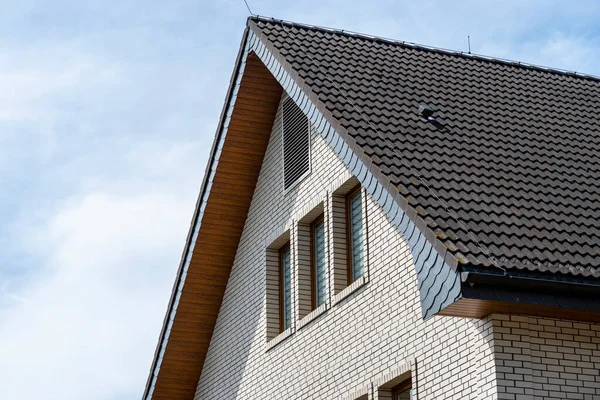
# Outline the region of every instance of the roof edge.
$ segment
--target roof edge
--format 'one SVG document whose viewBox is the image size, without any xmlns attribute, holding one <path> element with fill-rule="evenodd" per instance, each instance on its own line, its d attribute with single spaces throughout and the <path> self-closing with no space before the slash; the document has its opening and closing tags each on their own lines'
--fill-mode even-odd
<svg viewBox="0 0 600 400">
<path fill-rule="evenodd" d="M 248 21 L 253 21 L 277 23 L 292 27 L 315 30 L 358 38 L 369 41 L 390 44 L 420 50 L 441 53 L 453 56 L 509 66 L 539 71 L 554 74 L 600 82 L 600 76 L 596 75 L 577 72 L 564 69 L 519 61 L 469 52 L 467 52 L 420 44 L 412 42 L 371 35 L 359 32 L 315 25 L 306 24 L 269 17 L 256 15 L 248 17 Z"/>
<path fill-rule="evenodd" d="M 171 314 L 176 311 L 176 300 L 179 285 L 185 281 L 184 273 L 184 268 L 188 254 L 193 250 L 193 238 L 195 229 L 198 225 L 201 212 L 201 208 L 205 195 L 210 191 L 209 178 L 211 170 L 219 152 L 218 145 L 222 136 L 224 129 L 225 116 L 230 105 L 232 99 L 237 78 L 240 70 L 249 31 L 247 26 L 243 33 L 242 38 L 230 80 L 229 85 L 221 113 L 219 118 L 219 122 L 210 151 L 203 178 L 188 232 L 174 283 L 159 337 L 142 398 L 143 399 L 151 398 L 153 385 L 158 376 L 160 368 L 159 362 L 161 350 L 165 347 L 168 340 L 167 330 Z"/>
<path fill-rule="evenodd" d="M 600 284 L 596 282 L 567 282 L 558 280 L 546 279 L 542 276 L 515 276 L 508 279 L 498 275 L 486 273 L 469 272 L 461 274 L 463 289 L 463 295 L 465 299 L 501 301 L 518 304 L 544 305 L 566 310 L 578 310 L 595 313 L 600 319 Z"/>
</svg>

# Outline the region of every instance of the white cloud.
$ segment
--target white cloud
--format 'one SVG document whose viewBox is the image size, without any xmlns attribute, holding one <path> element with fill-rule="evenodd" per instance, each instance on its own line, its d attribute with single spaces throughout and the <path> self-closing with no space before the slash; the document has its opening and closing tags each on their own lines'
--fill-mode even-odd
<svg viewBox="0 0 600 400">
<path fill-rule="evenodd" d="M 518 42 L 508 41 L 489 42 L 481 45 L 477 50 L 482 54 L 499 58 L 503 58 L 551 68 L 590 74 L 600 74 L 597 64 L 600 59 L 600 51 L 596 44 L 598 38 L 581 35 L 574 35 L 559 31 L 555 31 L 545 36 L 532 38 Z"/>
<path fill-rule="evenodd" d="M 597 60 L 600 59 L 600 51 L 591 38 L 569 35 L 562 32 L 556 32 L 543 43 L 539 50 L 540 58 L 546 60 L 551 60 L 552 65 L 568 70 L 580 72 L 594 72 L 597 68 Z"/>
<path fill-rule="evenodd" d="M 47 3 L 31 0 L 4 7 L 0 23 L 0 96 L 0 187 L 12 189 L 0 191 L 0 380 L 0 399 L 79 399 L 140 398 L 147 376 L 204 170 L 203 164 L 211 143 L 240 38 L 246 11 L 242 2 L 202 2 L 183 0 L 168 3 L 130 0 L 90 4 L 70 0 Z M 597 37 L 576 29 L 585 22 L 596 24 L 593 3 L 569 9 L 558 28 L 550 20 L 562 15 L 561 7 L 545 1 L 520 2 L 440 1 L 363 3 L 255 1 L 250 3 L 255 12 L 302 22 L 325 25 L 460 50 L 466 48 L 466 34 L 471 34 L 475 52 L 591 73 L 598 69 Z"/>
<path fill-rule="evenodd" d="M 71 95 L 75 93 L 82 95 L 91 88 L 97 88 L 118 84 L 119 71 L 116 65 L 86 51 L 84 44 L 73 42 L 54 43 L 50 42 L 42 42 L 17 49 L 11 49 L 0 54 L 0 122 L 32 120 L 37 123 L 41 119 L 58 119 L 62 110 L 56 108 L 56 102 L 61 99 L 57 95 L 65 92 Z M 42 59 L 44 64 L 39 65 Z"/>
<path fill-rule="evenodd" d="M 131 30 L 92 31 L 80 37 L 55 37 L 10 43 L 0 38 L 0 156 L 0 186 L 11 189 L 0 191 L 0 395 L 0 399 L 83 399 L 139 398 L 144 387 L 204 171 L 204 165 L 216 123 L 211 95 L 223 100 L 223 89 L 217 93 L 213 88 L 228 79 L 229 71 L 202 73 L 197 56 L 188 58 L 186 45 L 168 43 L 167 35 L 158 34 L 145 25 Z M 166 44 L 169 56 L 162 56 Z"/>
<path fill-rule="evenodd" d="M 99 191 L 78 195 L 66 200 L 61 208 L 42 226 L 35 226 L 21 232 L 28 245 L 46 257 L 43 267 L 17 295 L 21 301 L 0 313 L 0 391 L 3 399 L 38 398 L 59 399 L 107 399 L 116 394 L 138 397 L 144 385 L 157 340 L 164 311 L 193 210 L 200 166 L 193 151 L 198 149 L 197 143 L 180 143 L 173 146 L 163 146 L 160 152 L 145 152 L 143 160 L 136 152 L 133 157 L 142 163 L 157 163 L 168 167 L 160 171 L 150 171 L 145 181 L 135 181 L 135 189 L 124 195 L 110 191 Z M 193 174 L 195 181 L 186 181 Z M 185 172 L 193 168 L 194 174 Z"/>
</svg>

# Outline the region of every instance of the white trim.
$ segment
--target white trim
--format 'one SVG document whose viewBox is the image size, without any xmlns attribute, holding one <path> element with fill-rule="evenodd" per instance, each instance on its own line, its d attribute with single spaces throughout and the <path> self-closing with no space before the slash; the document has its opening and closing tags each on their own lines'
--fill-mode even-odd
<svg viewBox="0 0 600 400">
<path fill-rule="evenodd" d="M 293 221 L 291 218 L 290 220 L 267 236 L 267 237 L 264 241 L 263 247 L 267 250 L 277 250 L 289 241 L 291 242 L 291 230 L 293 226 Z"/>
<path fill-rule="evenodd" d="M 333 305 L 335 305 L 342 301 L 347 297 L 360 288 L 368 283 L 367 276 L 363 275 L 336 295 L 333 296 Z"/>
<path fill-rule="evenodd" d="M 299 330 L 301 329 L 316 319 L 323 314 L 330 308 L 329 303 L 326 302 L 312 311 L 300 320 L 298 323 L 297 329 Z"/>
<path fill-rule="evenodd" d="M 320 194 L 316 196 L 313 196 L 311 200 L 307 201 L 307 204 L 301 208 L 301 209 L 294 213 L 293 219 L 297 221 L 298 223 L 307 225 L 311 223 L 315 218 L 319 216 L 321 212 L 324 212 L 325 202 L 327 196 L 327 192 Z"/>
<path fill-rule="evenodd" d="M 282 332 L 274 338 L 267 342 L 266 345 L 266 351 L 268 351 L 282 342 L 288 338 L 292 336 L 292 334 L 295 332 L 293 326 L 291 327 Z"/>
<path fill-rule="evenodd" d="M 364 383 L 348 393 L 339 397 L 340 400 L 361 400 L 368 399 L 369 395 L 371 391 L 371 383 Z"/>
<path fill-rule="evenodd" d="M 341 176 L 337 178 L 328 186 L 327 191 L 328 193 L 332 193 L 336 195 L 340 194 L 342 186 L 346 185 L 353 177 L 353 176 L 349 170 L 345 170 L 341 175 Z M 355 183 L 359 183 L 357 179 Z"/>
<path fill-rule="evenodd" d="M 410 374 L 412 383 L 414 388 L 415 381 L 414 380 L 414 372 L 415 361 L 414 357 L 410 357 L 376 376 L 373 380 L 375 386 L 379 389 L 390 389 L 408 378 L 407 374 Z"/>
</svg>

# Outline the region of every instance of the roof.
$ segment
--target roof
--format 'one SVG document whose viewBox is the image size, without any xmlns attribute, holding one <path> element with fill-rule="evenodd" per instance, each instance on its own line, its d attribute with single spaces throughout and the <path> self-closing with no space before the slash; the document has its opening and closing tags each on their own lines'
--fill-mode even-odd
<svg viewBox="0 0 600 400">
<path fill-rule="evenodd" d="M 596 150 L 598 125 L 589 116 L 598 108 L 598 79 L 529 67 L 318 28 L 251 17 L 242 41 L 184 250 L 144 393 L 143 399 L 193 399 L 207 354 L 283 89 L 300 106 L 322 137 L 407 240 L 414 262 L 424 318 L 439 315 L 480 318 L 491 313 L 522 314 L 600 322 L 600 285 L 598 256 L 593 247 L 598 235 L 595 201 L 598 194 Z M 436 121 L 422 120 L 416 111 L 422 102 L 436 107 Z"/>
<path fill-rule="evenodd" d="M 549 272 L 570 275 L 600 277 L 600 125 L 595 116 L 600 114 L 600 81 L 596 78 L 390 41 L 321 28 L 254 17 L 256 26 L 356 142 L 398 189 L 464 269 L 515 270 Z M 417 113 L 420 103 L 435 108 L 435 121 L 426 121 Z"/>
</svg>

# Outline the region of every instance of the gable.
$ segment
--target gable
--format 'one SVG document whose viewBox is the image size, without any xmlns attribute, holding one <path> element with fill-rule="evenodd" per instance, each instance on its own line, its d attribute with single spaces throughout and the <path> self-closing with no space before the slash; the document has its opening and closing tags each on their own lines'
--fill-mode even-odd
<svg viewBox="0 0 600 400">
<path fill-rule="evenodd" d="M 407 241 L 391 223 L 379 205 L 369 196 L 364 196 L 366 248 L 365 279 L 357 286 L 349 285 L 345 276 L 338 280 L 336 266 L 346 267 L 346 259 L 337 257 L 347 249 L 334 250 L 345 227 L 340 227 L 338 218 L 344 219 L 346 194 L 351 193 L 357 182 L 343 162 L 313 126 L 311 140 L 311 173 L 290 190 L 284 190 L 281 172 L 281 106 L 272 132 L 238 248 L 205 363 L 196 391 L 195 399 L 269 399 L 278 398 L 309 399 L 313 398 L 334 399 L 350 393 L 364 379 L 394 358 L 401 359 L 416 349 L 407 343 L 407 332 L 419 331 L 422 326 L 442 326 L 459 336 L 470 322 L 456 318 L 444 318 L 426 321 L 422 319 L 414 265 Z M 321 214 L 326 223 L 328 283 L 328 300 L 326 306 L 313 308 L 305 295 L 306 274 L 309 264 L 306 258 L 311 246 L 305 242 L 310 234 L 302 229 L 310 225 Z M 272 326 L 279 328 L 279 322 L 270 318 L 270 298 L 280 301 L 278 294 L 272 292 L 279 289 L 279 251 L 288 242 L 294 258 L 293 314 L 291 331 L 276 329 L 272 335 L 268 330 Z M 439 352 L 432 346 L 421 346 L 431 353 L 438 353 L 434 373 L 440 379 L 444 374 L 465 376 L 476 368 L 446 368 L 455 360 L 440 361 Z M 275 251 L 275 260 L 269 261 L 270 252 Z M 271 282 L 273 264 L 275 271 L 275 282 Z M 454 355 L 450 345 L 444 351 Z M 393 353 L 390 358 L 376 355 Z M 365 357 L 372 361 L 364 364 Z"/>
<path fill-rule="evenodd" d="M 342 137 L 335 129 L 336 123 L 317 99 L 305 93 L 286 67 L 284 60 L 277 60 L 253 30 L 249 30 L 245 39 L 213 149 L 184 254 L 146 388 L 144 399 L 176 398 L 187 399 L 192 395 L 201 372 L 233 261 L 264 153 L 282 89 L 286 91 L 309 118 L 311 124 L 366 189 L 383 208 L 389 219 L 409 237 L 412 250 L 423 236 L 410 217 L 401 210 L 396 203 L 402 199 L 397 192 L 394 198 L 380 180 L 386 180 L 354 142 L 346 143 L 348 136 Z M 443 270 L 444 286 L 434 286 L 441 292 L 429 294 L 430 308 L 426 311 L 430 316 L 445 303 L 451 304 L 460 293 L 458 278 L 445 261 L 427 241 L 421 249 L 427 249 L 418 261 L 418 265 L 436 265 L 436 274 L 423 274 L 422 284 L 428 284 L 427 294 Z"/>
<path fill-rule="evenodd" d="M 439 313 L 479 318 L 492 312 L 508 312 L 559 317 L 569 316 L 586 320 L 600 320 L 600 297 L 597 285 L 586 285 L 583 291 L 576 281 L 561 286 L 560 296 L 554 293 L 558 288 L 544 276 L 535 277 L 544 282 L 544 293 L 540 295 L 537 281 L 515 275 L 508 279 L 497 271 L 493 279 L 471 278 L 484 276 L 469 269 L 467 265 L 430 224 L 426 213 L 405 196 L 392 173 L 395 167 L 381 162 L 394 155 L 374 152 L 369 141 L 356 135 L 357 129 L 345 127 L 348 113 L 329 108 L 330 97 L 323 98 L 320 87 L 301 76 L 265 32 L 251 18 L 240 52 L 195 214 L 145 392 L 144 398 L 191 398 L 202 369 L 231 268 L 266 148 L 278 103 L 283 89 L 308 117 L 313 127 L 357 179 L 393 224 L 406 238 L 415 261 L 423 316 L 427 318 Z M 525 297 L 528 309 L 519 305 Z M 504 288 L 506 282 L 512 282 L 515 286 Z M 565 299 L 573 297 L 573 301 L 564 304 Z M 523 295 L 523 287 L 529 291 Z"/>
</svg>

